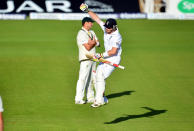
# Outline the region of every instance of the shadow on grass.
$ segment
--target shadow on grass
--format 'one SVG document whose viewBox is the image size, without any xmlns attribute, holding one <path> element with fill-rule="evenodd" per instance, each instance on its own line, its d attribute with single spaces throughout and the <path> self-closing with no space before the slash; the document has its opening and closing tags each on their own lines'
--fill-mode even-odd
<svg viewBox="0 0 194 131">
<path fill-rule="evenodd" d="M 156 110 L 149 107 L 141 107 L 147 110 L 148 110 L 150 111 L 143 114 L 135 115 L 126 115 L 125 117 L 121 117 L 117 118 L 115 120 L 108 122 L 103 123 L 105 124 L 114 124 L 128 120 L 133 119 L 147 117 L 152 118 L 150 117 L 155 116 L 166 112 L 168 110 Z"/>
<path fill-rule="evenodd" d="M 110 99 L 112 98 L 119 97 L 126 95 L 131 95 L 132 92 L 136 92 L 134 91 L 124 91 L 119 93 L 115 93 L 105 96 Z"/>
</svg>

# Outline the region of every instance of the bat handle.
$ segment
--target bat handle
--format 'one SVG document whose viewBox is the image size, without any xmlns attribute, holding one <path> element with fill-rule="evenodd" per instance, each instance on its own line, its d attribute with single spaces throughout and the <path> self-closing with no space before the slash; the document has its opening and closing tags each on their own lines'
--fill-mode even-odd
<svg viewBox="0 0 194 131">
<path fill-rule="evenodd" d="M 125 67 L 120 65 L 114 64 L 112 65 L 121 69 L 125 69 Z"/>
<path fill-rule="evenodd" d="M 124 70 L 125 68 L 126 67 L 120 65 L 117 67 Z"/>
</svg>

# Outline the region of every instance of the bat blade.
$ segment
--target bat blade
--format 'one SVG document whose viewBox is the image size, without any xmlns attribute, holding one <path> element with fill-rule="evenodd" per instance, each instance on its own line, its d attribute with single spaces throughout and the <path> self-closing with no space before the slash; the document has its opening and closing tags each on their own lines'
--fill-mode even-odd
<svg viewBox="0 0 194 131">
<path fill-rule="evenodd" d="M 116 64 L 115 64 L 105 59 L 101 58 L 100 59 L 94 58 L 94 55 L 92 54 L 86 54 L 86 57 L 96 62 L 101 62 L 112 66 L 117 67 L 124 70 L 125 68 L 126 67 Z"/>
</svg>

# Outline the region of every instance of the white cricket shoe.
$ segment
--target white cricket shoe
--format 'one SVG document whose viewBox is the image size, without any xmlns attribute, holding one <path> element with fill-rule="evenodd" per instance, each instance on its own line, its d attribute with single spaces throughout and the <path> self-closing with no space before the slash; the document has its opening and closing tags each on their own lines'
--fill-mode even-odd
<svg viewBox="0 0 194 131">
<path fill-rule="evenodd" d="M 101 106 L 105 104 L 106 103 L 97 103 L 95 102 L 90 106 L 96 108 Z"/>
<path fill-rule="evenodd" d="M 79 100 L 81 101 L 75 101 L 75 104 L 83 104 L 87 103 L 83 100 Z"/>
<path fill-rule="evenodd" d="M 104 96 L 104 102 L 102 103 L 96 103 L 94 100 L 94 103 L 90 106 L 95 108 L 98 107 L 99 107 L 108 103 L 108 101 L 107 97 Z"/>
<path fill-rule="evenodd" d="M 91 106 L 91 107 L 96 108 L 101 106 L 101 104 L 95 103 L 94 102 Z"/>
</svg>

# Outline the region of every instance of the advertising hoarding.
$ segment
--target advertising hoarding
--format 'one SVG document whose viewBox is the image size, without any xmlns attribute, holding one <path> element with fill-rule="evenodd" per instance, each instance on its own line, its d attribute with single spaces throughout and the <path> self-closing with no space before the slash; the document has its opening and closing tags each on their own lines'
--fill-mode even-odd
<svg viewBox="0 0 194 131">
<path fill-rule="evenodd" d="M 191 14 L 194 14 L 194 0 L 169 0 L 169 3 L 167 13 L 172 14 L 189 14 L 187 13 Z"/>
<path fill-rule="evenodd" d="M 16 0 L 1 0 L 0 3 L 0 13 L 8 14 L 11 13 L 19 13 L 28 14 L 32 12 L 41 13 L 79 13 L 81 12 L 79 8 L 80 4 L 83 3 L 87 3 L 92 11 L 102 13 L 121 13 L 119 12 L 135 13 L 139 12 L 139 8 L 138 1 L 136 0 L 124 1 L 126 0 Z"/>
</svg>

